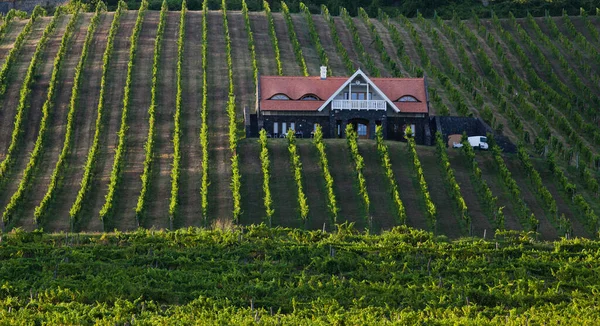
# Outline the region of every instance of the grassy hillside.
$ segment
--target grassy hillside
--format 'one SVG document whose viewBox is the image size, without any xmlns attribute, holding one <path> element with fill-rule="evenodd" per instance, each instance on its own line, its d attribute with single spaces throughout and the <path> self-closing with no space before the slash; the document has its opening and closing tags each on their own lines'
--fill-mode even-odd
<svg viewBox="0 0 600 326">
<path fill-rule="evenodd" d="M 91 231 L 198 226 L 226 226 L 232 224 L 237 192 L 232 192 L 232 158 L 239 156 L 241 181 L 239 224 L 265 222 L 263 176 L 257 139 L 240 139 L 232 151 L 229 140 L 241 138 L 243 106 L 253 107 L 255 83 L 252 57 L 256 58 L 257 72 L 264 75 L 278 74 L 277 51 L 280 55 L 282 75 L 301 75 L 300 57 L 313 76 L 325 58 L 334 76 L 346 76 L 358 66 L 372 76 L 403 77 L 428 76 L 432 114 L 479 116 L 516 142 L 524 141 L 525 156 L 503 154 L 499 163 L 492 153 L 477 152 L 474 159 L 495 200 L 492 204 L 482 192 L 472 164 L 462 151 L 447 149 L 455 181 L 449 180 L 434 147 L 416 146 L 429 198 L 437 208 L 435 216 L 428 215 L 425 194 L 406 143 L 388 142 L 392 172 L 410 225 L 454 238 L 467 235 L 493 237 L 495 229 L 538 230 L 540 239 L 555 239 L 566 234 L 596 238 L 600 208 L 598 189 L 600 158 L 600 56 L 599 21 L 596 16 L 453 20 L 375 16 L 358 9 L 359 16 L 329 16 L 325 7 L 322 15 L 290 14 L 302 57 L 295 51 L 284 13 L 272 12 L 272 25 L 265 12 L 226 11 L 225 18 L 221 10 L 194 11 L 165 13 L 165 29 L 160 38 L 162 52 L 154 53 L 160 15 L 159 11 L 100 12 L 91 39 L 89 53 L 83 63 L 78 95 L 72 99 L 73 82 L 84 39 L 95 13 L 80 13 L 68 42 L 50 111 L 51 130 L 45 134 L 41 155 L 30 178 L 22 178 L 39 134 L 42 112 L 58 48 L 71 14 L 62 14 L 48 34 L 48 45 L 41 50 L 30 86 L 23 84 L 24 76 L 50 17 L 37 18 L 29 31 L 24 28 L 29 19 L 12 18 L 0 38 L 0 65 L 7 61 L 13 48 L 4 95 L 0 95 L 0 159 L 7 162 L 0 175 L 0 211 L 4 230 L 42 228 L 46 231 Z M 359 228 L 379 232 L 399 224 L 385 171 L 374 141 L 359 141 L 358 151 L 365 159 L 364 176 L 370 208 L 366 211 L 350 150 L 345 140 L 324 140 L 339 213 L 337 222 L 352 221 Z M 302 180 L 309 210 L 308 219 L 302 221 L 287 139 L 268 139 L 273 210 L 272 226 L 333 230 L 318 151 L 311 140 L 297 140 Z M 178 208 L 172 216 L 170 209 L 176 101 L 181 102 L 179 179 L 174 196 Z M 156 55 L 158 60 L 153 155 L 145 157 L 152 89 L 152 65 Z M 64 142 L 70 101 L 75 101 L 72 141 L 64 169 L 54 172 Z M 42 220 L 33 217 L 56 172 L 58 181 L 54 195 L 44 209 Z M 119 168 L 114 170 L 125 97 L 129 104 Z M 143 218 L 134 213 L 143 184 L 148 184 Z M 99 220 L 108 190 L 113 191 L 112 213 Z M 27 107 L 20 130 L 12 130 L 22 101 Z M 91 170 L 84 169 L 95 138 L 99 146 Z M 134 56 L 129 55 L 137 18 L 142 16 Z M 85 193 L 78 215 L 71 214 L 79 192 Z M 104 112 L 98 122 L 100 133 L 95 135 L 101 89 Z M 177 60 L 181 58 L 181 94 L 177 94 Z M 235 96 L 234 117 L 227 115 L 229 95 Z M 185 24 L 182 52 L 178 52 L 179 26 Z M 463 200 L 468 211 L 463 219 L 457 200 Z M 203 148 L 201 129 L 207 127 L 207 148 Z M 125 92 L 128 66 L 131 70 L 130 92 Z M 146 181 L 142 182 L 145 161 L 151 165 Z M 80 185 L 85 175 L 90 175 L 89 185 L 83 191 Z M 452 182 L 460 185 L 460 197 L 451 192 Z M 208 188 L 204 194 L 202 177 L 206 172 Z M 509 181 L 502 172 L 505 166 L 511 174 Z M 108 47 L 108 62 L 103 65 L 103 55 Z M 255 46 L 249 48 L 249 31 Z M 230 133 L 229 124 L 238 130 Z M 227 29 L 231 46 L 227 47 Z"/>
</svg>

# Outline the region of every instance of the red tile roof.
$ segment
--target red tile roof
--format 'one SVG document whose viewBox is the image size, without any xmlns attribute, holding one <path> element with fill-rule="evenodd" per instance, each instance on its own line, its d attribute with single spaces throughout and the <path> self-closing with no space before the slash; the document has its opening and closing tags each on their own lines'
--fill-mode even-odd
<svg viewBox="0 0 600 326">
<path fill-rule="evenodd" d="M 347 81 L 349 77 L 329 77 L 323 81 L 319 76 L 302 77 L 304 76 L 260 76 L 260 109 L 266 111 L 315 111 L 328 99 Z M 401 112 L 410 113 L 428 113 L 427 106 L 426 92 L 423 78 L 371 78 L 371 80 L 396 106 Z M 319 97 L 323 101 L 304 101 L 298 100 L 303 96 L 309 94 L 313 94 Z M 409 95 L 414 97 L 421 102 L 396 102 L 401 96 Z M 268 100 L 273 96 L 277 94 L 285 94 L 292 100 Z"/>
</svg>

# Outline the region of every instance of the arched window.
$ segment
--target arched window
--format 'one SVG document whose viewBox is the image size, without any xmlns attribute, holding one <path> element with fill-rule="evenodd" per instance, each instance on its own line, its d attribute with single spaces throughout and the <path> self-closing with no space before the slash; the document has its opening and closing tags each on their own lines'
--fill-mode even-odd
<svg viewBox="0 0 600 326">
<path fill-rule="evenodd" d="M 410 95 L 406 95 L 401 97 L 396 101 L 399 102 L 419 102 L 416 98 Z"/>
<path fill-rule="evenodd" d="M 273 100 L 290 100 L 290 99 L 287 95 L 280 93 L 278 94 L 276 94 L 269 99 Z"/>
<path fill-rule="evenodd" d="M 303 96 L 299 99 L 301 100 L 305 100 L 316 101 L 320 100 L 316 95 L 312 94 L 307 94 Z"/>
</svg>

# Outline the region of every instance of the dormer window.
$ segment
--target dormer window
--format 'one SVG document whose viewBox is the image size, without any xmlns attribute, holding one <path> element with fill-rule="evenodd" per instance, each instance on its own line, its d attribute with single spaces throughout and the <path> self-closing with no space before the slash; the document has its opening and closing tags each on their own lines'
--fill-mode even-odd
<svg viewBox="0 0 600 326">
<path fill-rule="evenodd" d="M 316 95 L 312 94 L 307 94 L 303 96 L 299 99 L 301 100 L 316 101 L 320 100 Z"/>
<path fill-rule="evenodd" d="M 406 95 L 401 97 L 396 101 L 399 102 L 421 102 L 418 100 L 414 97 L 410 95 Z"/>
<path fill-rule="evenodd" d="M 269 99 L 271 100 L 290 100 L 290 99 L 287 95 L 280 93 L 278 94 L 276 94 Z"/>
</svg>

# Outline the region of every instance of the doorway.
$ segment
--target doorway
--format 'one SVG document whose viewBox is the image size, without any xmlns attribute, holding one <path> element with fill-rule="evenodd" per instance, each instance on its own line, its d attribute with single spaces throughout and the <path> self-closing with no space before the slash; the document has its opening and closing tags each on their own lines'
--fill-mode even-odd
<svg viewBox="0 0 600 326">
<path fill-rule="evenodd" d="M 353 128 L 357 133 L 359 139 L 370 139 L 369 121 L 365 119 L 353 119 L 348 122 L 352 124 Z"/>
</svg>

